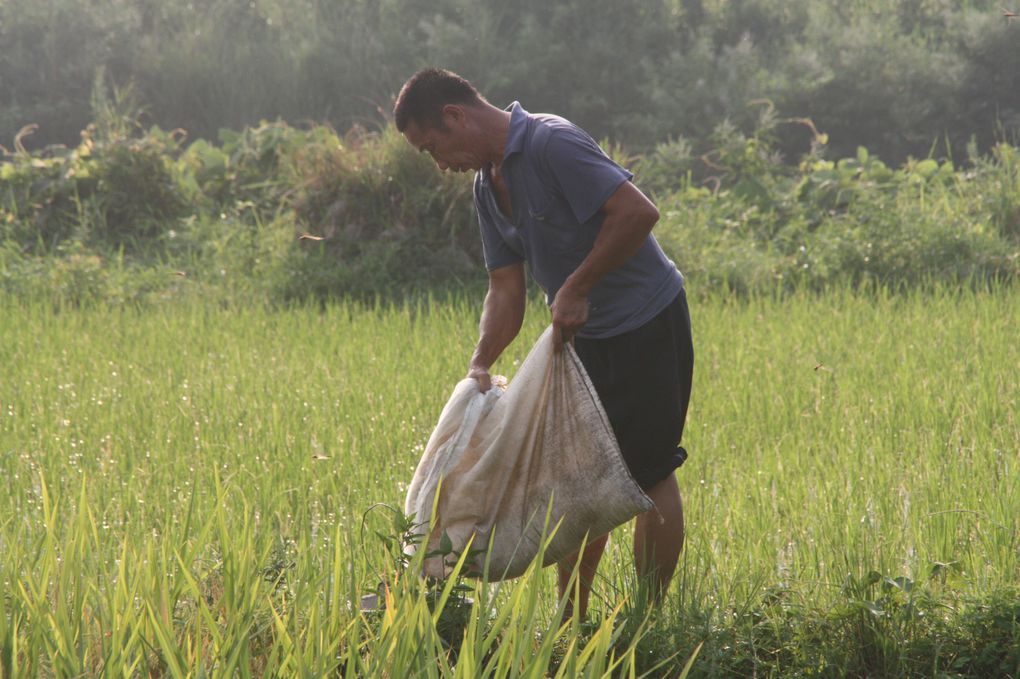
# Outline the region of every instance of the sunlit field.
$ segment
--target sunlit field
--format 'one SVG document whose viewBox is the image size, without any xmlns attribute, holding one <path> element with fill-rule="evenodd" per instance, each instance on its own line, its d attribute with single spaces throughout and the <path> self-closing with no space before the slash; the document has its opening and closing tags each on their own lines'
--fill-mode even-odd
<svg viewBox="0 0 1020 679">
<path fill-rule="evenodd" d="M 685 439 L 691 458 L 679 472 L 689 531 L 681 567 L 661 611 L 650 611 L 634 581 L 628 526 L 615 531 L 600 571 L 587 624 L 561 626 L 551 569 L 506 584 L 471 585 L 474 605 L 450 614 L 459 593 L 419 582 L 384 538 L 399 539 L 400 517 L 384 505 L 400 508 L 415 465 L 450 389 L 463 376 L 475 341 L 480 298 L 373 309 L 351 304 L 299 309 L 226 308 L 195 302 L 133 308 L 60 309 L 6 297 L 0 308 L 0 677 L 73 676 L 316 676 L 379 677 L 693 676 L 1017 676 L 1020 670 L 1020 287 L 984 291 L 840 292 L 735 301 L 719 296 L 690 301 L 696 348 L 695 386 Z M 535 300 L 520 336 L 493 370 L 510 376 L 548 321 L 548 311 Z M 360 612 L 359 601 L 385 580 L 380 611 Z"/>
</svg>

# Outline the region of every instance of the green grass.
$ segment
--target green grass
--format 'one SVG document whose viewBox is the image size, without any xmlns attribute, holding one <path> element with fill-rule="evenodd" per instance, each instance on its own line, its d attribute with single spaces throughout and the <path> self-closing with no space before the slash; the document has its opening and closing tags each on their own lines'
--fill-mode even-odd
<svg viewBox="0 0 1020 679">
<path fill-rule="evenodd" d="M 679 475 L 690 530 L 680 572 L 663 610 L 649 618 L 634 585 L 626 527 L 614 534 L 596 589 L 591 626 L 558 628 L 552 573 L 538 570 L 515 583 L 477 588 L 463 644 L 450 654 L 434 624 L 440 618 L 412 577 L 397 580 L 387 613 L 358 615 L 349 604 L 393 574 L 392 557 L 373 533 L 394 531 L 389 512 L 366 511 L 380 501 L 397 507 L 447 393 L 464 372 L 475 338 L 480 299 L 373 309 L 351 304 L 312 309 L 220 308 L 194 301 L 160 306 L 60 309 L 7 297 L 0 304 L 0 676 L 464 676 L 676 676 L 693 655 L 690 676 L 1016 676 L 1020 671 L 1020 517 L 1020 383 L 1020 288 L 1007 286 L 983 292 L 938 289 L 926 293 L 844 292 L 731 301 L 717 296 L 691 303 L 697 356 L 694 396 L 684 441 L 692 456 Z M 520 337 L 495 368 L 510 375 L 548 319 L 546 310 L 534 302 Z"/>
</svg>

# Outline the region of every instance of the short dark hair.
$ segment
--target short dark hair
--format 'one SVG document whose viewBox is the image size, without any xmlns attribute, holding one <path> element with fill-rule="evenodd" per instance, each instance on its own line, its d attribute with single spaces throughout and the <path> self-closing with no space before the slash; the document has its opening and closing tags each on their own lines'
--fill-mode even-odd
<svg viewBox="0 0 1020 679">
<path fill-rule="evenodd" d="M 486 101 L 470 82 L 464 78 L 448 70 L 430 67 L 420 70 L 405 82 L 398 95 L 393 112 L 397 129 L 403 132 L 412 121 L 419 127 L 430 127 L 440 130 L 446 130 L 442 117 L 442 108 L 448 104 L 478 105 Z"/>
</svg>

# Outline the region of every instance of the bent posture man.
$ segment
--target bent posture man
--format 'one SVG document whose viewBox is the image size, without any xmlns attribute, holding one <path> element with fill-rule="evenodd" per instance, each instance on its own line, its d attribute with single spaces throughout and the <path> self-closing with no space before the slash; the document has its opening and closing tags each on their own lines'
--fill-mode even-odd
<svg viewBox="0 0 1020 679">
<path fill-rule="evenodd" d="M 528 114 L 516 101 L 506 111 L 493 106 L 466 80 L 448 71 L 424 68 L 408 80 L 401 90 L 394 111 L 397 127 L 414 147 L 430 154 L 441 170 L 475 171 L 474 190 L 489 281 L 480 326 L 480 335 L 467 375 L 477 379 L 482 392 L 491 387 L 489 368 L 515 337 L 523 321 L 526 295 L 524 261 L 547 296 L 554 326 L 561 342 L 572 342 L 599 395 L 632 475 L 655 503 L 657 510 L 636 518 L 633 553 L 638 571 L 661 596 L 673 575 L 684 540 L 682 504 L 674 472 L 685 460 L 687 452 L 679 446 L 690 394 L 693 359 L 690 326 L 682 276 L 649 233 L 660 215 L 654 205 L 629 181 L 633 175 L 610 160 L 585 132 L 560 116 Z M 583 618 L 595 572 L 607 540 L 600 535 L 581 553 L 559 564 L 560 596 L 579 557 L 580 593 L 575 612 Z"/>
</svg>

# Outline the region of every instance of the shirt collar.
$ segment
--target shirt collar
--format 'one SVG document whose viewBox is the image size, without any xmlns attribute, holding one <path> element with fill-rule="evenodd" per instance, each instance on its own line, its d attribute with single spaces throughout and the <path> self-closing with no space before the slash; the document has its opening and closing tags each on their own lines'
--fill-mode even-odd
<svg viewBox="0 0 1020 679">
<path fill-rule="evenodd" d="M 527 125 L 528 114 L 518 102 L 514 101 L 511 105 L 504 110 L 509 111 L 511 115 L 507 137 L 503 155 L 504 160 L 513 154 L 523 150 Z"/>
</svg>

